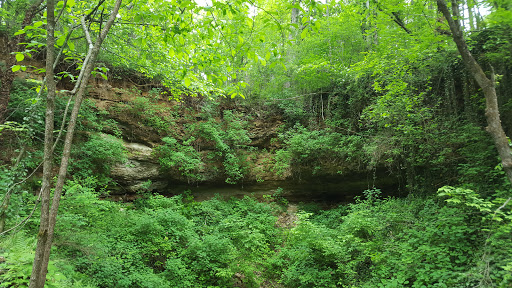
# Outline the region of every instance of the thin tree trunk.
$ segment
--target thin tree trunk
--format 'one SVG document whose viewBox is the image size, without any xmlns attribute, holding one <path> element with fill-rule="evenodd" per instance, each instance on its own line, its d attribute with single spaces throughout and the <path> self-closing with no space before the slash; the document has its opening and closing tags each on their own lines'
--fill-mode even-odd
<svg viewBox="0 0 512 288">
<path fill-rule="evenodd" d="M 83 77 L 79 86 L 67 130 L 61 162 L 58 177 L 50 210 L 48 204 L 43 208 L 47 210 L 42 211 L 41 226 L 45 229 L 43 233 L 39 232 L 42 241 L 38 241 L 32 274 L 29 288 L 43 288 L 45 283 L 51 248 L 61 195 L 66 177 L 70 154 L 74 133 L 81 104 L 86 91 L 89 78 L 94 67 L 94 63 L 103 41 L 106 37 L 118 13 L 122 0 L 117 0 L 114 8 L 108 20 L 93 46 L 89 51 L 87 64 L 84 68 Z M 51 79 L 47 73 L 47 81 L 54 78 L 52 72 Z M 47 62 L 47 66 L 53 64 L 53 61 Z M 48 14 L 48 19 L 50 19 L 50 14 L 52 14 L 49 9 Z M 46 130 L 45 134 L 54 132 Z M 51 175 L 49 175 L 47 180 L 51 179 Z M 45 147 L 45 156 L 47 151 Z M 50 4 L 47 8 L 50 9 Z M 53 70 L 53 66 L 50 70 Z"/>
<path fill-rule="evenodd" d="M 478 8 L 478 6 L 474 6 L 476 7 L 475 12 L 476 16 L 475 14 L 476 25 L 476 29 L 479 30 L 482 28 L 483 22 L 482 24 L 483 20 L 483 19 L 480 12 Z"/>
<path fill-rule="evenodd" d="M 291 12 L 291 16 L 290 23 L 296 27 L 292 26 L 288 37 L 290 41 L 296 45 L 297 45 L 298 42 L 300 38 L 299 39 L 299 34 L 301 30 L 300 15 L 300 10 L 297 8 L 292 8 Z M 288 63 L 290 64 L 294 63 L 296 58 L 296 54 L 295 47 L 291 47 L 291 49 L 289 49 L 287 53 L 288 59 Z M 284 88 L 289 88 L 291 87 L 291 83 L 290 79 L 284 83 Z M 293 0 L 292 5 L 300 5 L 300 0 Z"/>
<path fill-rule="evenodd" d="M 289 36 L 289 40 L 297 40 L 299 31 L 301 30 L 301 25 L 299 15 L 300 10 L 297 8 L 292 8 L 291 15 L 291 24 L 297 25 L 296 27 L 292 27 L 292 31 Z M 300 0 L 294 0 L 292 3 L 293 5 L 298 4 L 296 5 L 300 5 Z"/>
<path fill-rule="evenodd" d="M 40 191 L 41 201 L 41 208 L 40 225 L 36 250 L 30 281 L 29 288 L 43 288 L 45 278 L 41 280 L 41 274 L 45 277 L 47 268 L 42 265 L 44 257 L 44 247 L 48 241 L 49 219 L 50 189 L 52 174 L 53 150 L 52 152 L 53 141 L 55 98 L 56 92 L 53 65 L 55 55 L 54 51 L 55 39 L 54 35 L 55 29 L 54 0 L 47 0 L 47 37 L 46 74 L 47 96 L 45 122 L 46 120 L 45 129 L 44 152 L 42 187 Z"/>
<path fill-rule="evenodd" d="M 473 10 L 473 5 L 474 7 L 472 0 L 467 0 L 467 5 L 468 13 L 470 28 L 471 30 L 475 30 L 475 22 Z"/>
<path fill-rule="evenodd" d="M 512 152 L 509 145 L 508 140 L 501 124 L 499 109 L 493 76 L 489 79 L 485 74 L 481 67 L 476 61 L 470 52 L 468 47 L 465 41 L 459 21 L 452 18 L 452 14 L 450 13 L 445 0 L 437 0 L 437 4 L 439 9 L 447 20 L 451 30 L 453 39 L 461 55 L 465 65 L 481 88 L 484 94 L 486 102 L 486 111 L 485 113 L 488 125 L 486 129 L 491 135 L 493 139 L 499 155 L 501 159 L 503 168 L 511 184 L 512 184 Z M 453 15 L 458 19 L 459 14 L 456 0 L 452 4 Z"/>
</svg>

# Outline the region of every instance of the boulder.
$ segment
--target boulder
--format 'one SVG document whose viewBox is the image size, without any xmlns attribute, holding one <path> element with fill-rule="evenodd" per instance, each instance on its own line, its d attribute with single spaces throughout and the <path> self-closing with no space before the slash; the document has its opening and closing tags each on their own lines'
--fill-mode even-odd
<svg viewBox="0 0 512 288">
<path fill-rule="evenodd" d="M 160 170 L 160 166 L 155 156 L 153 156 L 153 149 L 143 144 L 137 143 L 132 143 L 124 142 L 123 145 L 128 150 L 127 156 L 128 160 L 121 164 L 114 165 L 111 170 L 111 177 L 116 181 L 119 186 L 117 193 L 131 193 L 143 191 L 148 191 L 165 189 L 168 184 L 165 176 Z"/>
</svg>

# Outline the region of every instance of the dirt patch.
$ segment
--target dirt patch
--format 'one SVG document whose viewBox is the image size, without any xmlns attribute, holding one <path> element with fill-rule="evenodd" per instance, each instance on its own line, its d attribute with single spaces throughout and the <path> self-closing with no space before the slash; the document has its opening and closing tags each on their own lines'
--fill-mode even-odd
<svg viewBox="0 0 512 288">
<path fill-rule="evenodd" d="M 291 204 L 287 207 L 287 211 L 280 214 L 276 222 L 276 226 L 282 228 L 290 229 L 297 226 L 298 220 L 297 213 L 298 209 L 297 205 Z"/>
</svg>

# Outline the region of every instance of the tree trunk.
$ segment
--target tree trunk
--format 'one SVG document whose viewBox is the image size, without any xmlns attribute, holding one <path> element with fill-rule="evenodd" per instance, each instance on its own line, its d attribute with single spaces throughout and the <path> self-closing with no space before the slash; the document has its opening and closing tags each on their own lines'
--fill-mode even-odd
<svg viewBox="0 0 512 288">
<path fill-rule="evenodd" d="M 292 27 L 292 31 L 289 36 L 289 40 L 297 40 L 299 32 L 301 29 L 300 17 L 299 16 L 300 10 L 297 8 L 292 8 L 291 15 L 291 24 L 293 25 L 297 25 L 296 27 Z M 297 0 L 294 0 L 292 4 L 295 5 L 300 5 L 300 0 L 296 1 Z"/>
<path fill-rule="evenodd" d="M 44 247 L 48 241 L 49 221 L 50 189 L 52 176 L 53 148 L 54 113 L 55 107 L 55 94 L 56 92 L 53 65 L 55 55 L 54 51 L 55 39 L 54 34 L 55 26 L 54 7 L 55 3 L 54 0 L 47 0 L 47 36 L 46 71 L 47 99 L 45 121 L 46 121 L 45 128 L 44 151 L 42 187 L 40 191 L 41 201 L 41 208 L 40 225 L 36 250 L 35 257 L 30 280 L 30 287 L 44 287 L 44 283 L 47 271 L 47 267 L 43 267 L 44 251 Z M 43 279 L 40 279 L 41 275 L 45 275 Z"/>
<path fill-rule="evenodd" d="M 472 0 L 467 0 L 466 4 L 467 4 L 468 13 L 470 28 L 471 30 L 475 30 L 475 22 L 473 10 L 473 5 L 474 7 Z"/>
<path fill-rule="evenodd" d="M 296 27 L 293 27 L 292 25 L 289 36 L 289 40 L 296 45 L 300 38 L 301 25 L 300 16 L 300 10 L 297 8 L 292 8 L 291 12 L 291 16 L 290 23 Z M 293 64 L 296 58 L 296 54 L 295 47 L 291 47 L 287 52 L 288 60 L 287 60 L 289 64 Z M 289 80 L 284 83 L 284 88 L 291 88 L 291 80 Z M 300 0 L 293 0 L 292 5 L 300 5 Z"/>
<path fill-rule="evenodd" d="M 501 124 L 499 109 L 493 76 L 489 79 L 485 74 L 481 67 L 476 61 L 470 52 L 463 35 L 461 26 L 458 20 L 454 20 L 446 4 L 445 0 L 437 0 L 437 4 L 439 9 L 443 14 L 449 24 L 453 39 L 456 45 L 465 65 L 481 88 L 484 94 L 486 102 L 486 109 L 485 113 L 488 125 L 486 129 L 492 137 L 501 159 L 503 168 L 511 184 L 512 184 L 512 152 L 509 145 L 508 140 Z M 453 16 L 459 19 L 458 5 L 454 0 L 452 7 Z"/>
<path fill-rule="evenodd" d="M 79 85 L 69 123 L 67 129 L 58 177 L 50 211 L 49 202 L 49 184 L 47 193 L 42 195 L 42 199 L 47 199 L 48 205 L 43 202 L 42 208 L 40 229 L 32 273 L 29 288 L 43 288 L 45 283 L 51 248 L 61 195 L 66 177 L 72 143 L 75 129 L 81 104 L 86 91 L 89 78 L 94 67 L 94 63 L 96 58 L 99 53 L 101 45 L 117 16 L 122 0 L 117 0 L 114 8 L 107 22 L 103 28 L 95 43 L 88 52 L 86 64 L 83 73 L 83 77 Z M 48 92 L 50 95 L 50 82 L 54 83 L 53 76 L 53 58 L 47 57 L 47 74 Z M 52 150 L 52 141 L 46 141 L 46 134 L 52 134 L 53 126 L 51 130 L 45 129 L 45 164 L 46 166 L 47 152 L 51 158 Z M 53 6 L 53 0 L 48 0 L 48 29 L 51 29 L 50 20 L 53 15 L 53 7 L 50 9 L 50 1 Z M 43 190 L 45 181 L 51 182 L 51 175 L 43 174 Z M 48 30 L 48 38 L 53 38 Z M 48 43 L 48 47 L 53 47 L 53 43 Z M 48 69 L 52 71 L 49 75 Z M 54 85 L 52 90 L 56 91 Z M 53 115 L 49 115 L 53 119 Z M 52 52 L 51 57 L 54 57 Z"/>
</svg>

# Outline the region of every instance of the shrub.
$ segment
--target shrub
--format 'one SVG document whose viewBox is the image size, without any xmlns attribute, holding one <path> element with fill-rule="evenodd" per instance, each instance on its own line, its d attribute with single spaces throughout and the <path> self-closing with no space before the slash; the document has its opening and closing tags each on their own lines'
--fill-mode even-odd
<svg viewBox="0 0 512 288">
<path fill-rule="evenodd" d="M 180 144 L 175 138 L 170 137 L 166 137 L 161 140 L 165 143 L 164 144 L 156 148 L 156 151 L 161 167 L 168 170 L 175 168 L 179 170 L 183 176 L 187 178 L 188 181 L 196 182 L 202 180 L 201 174 L 200 173 L 204 164 L 199 153 L 189 144 L 195 140 L 194 136 L 187 140 L 184 144 Z"/>
<path fill-rule="evenodd" d="M 74 160 L 70 162 L 71 173 L 75 178 L 84 179 L 96 177 L 97 182 L 96 186 L 103 187 L 111 183 L 109 176 L 112 165 L 125 161 L 125 149 L 121 140 L 114 137 L 114 136 L 103 134 L 90 134 L 87 141 L 74 145 L 71 156 Z"/>
</svg>

